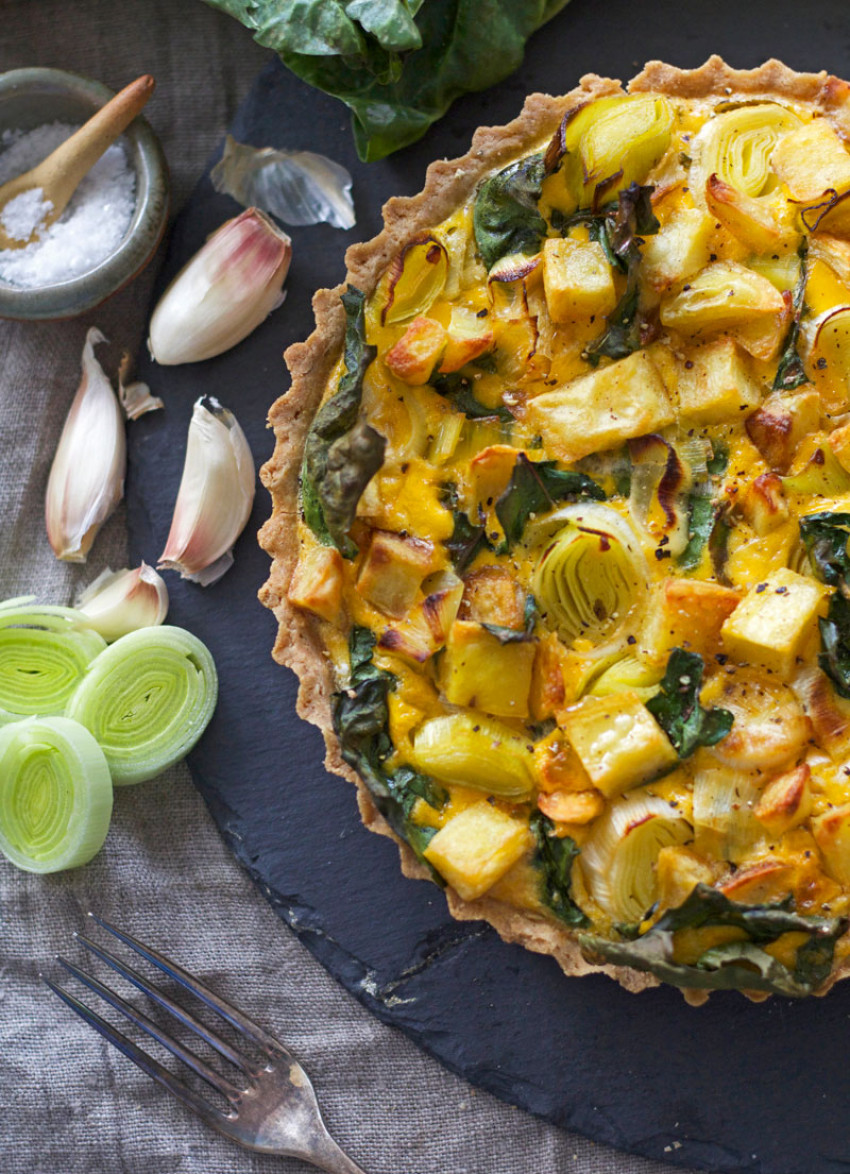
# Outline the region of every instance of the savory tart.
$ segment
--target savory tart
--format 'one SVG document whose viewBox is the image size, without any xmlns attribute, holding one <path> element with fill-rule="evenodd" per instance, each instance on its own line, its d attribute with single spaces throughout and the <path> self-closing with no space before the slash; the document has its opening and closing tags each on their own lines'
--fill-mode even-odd
<svg viewBox="0 0 850 1174">
<path fill-rule="evenodd" d="M 431 165 L 423 193 L 388 203 L 382 233 L 348 251 L 346 283 L 315 295 L 316 332 L 286 353 L 293 386 L 270 411 L 278 443 L 264 473 L 275 507 L 261 537 L 274 562 L 262 598 L 280 620 L 275 656 L 300 676 L 299 713 L 324 731 L 329 769 L 356 781 L 365 824 L 398 840 L 405 872 L 441 883 L 455 917 L 487 919 L 504 938 L 553 955 L 568 974 L 604 970 L 632 991 L 667 981 L 696 1002 L 712 987 L 796 997 L 823 992 L 847 970 L 850 880 L 850 86 L 828 75 L 796 74 L 776 61 L 741 72 L 714 58 L 693 72 L 651 62 L 628 86 L 592 75 L 563 98 L 533 94 L 513 124 L 478 131 L 467 156 Z"/>
</svg>

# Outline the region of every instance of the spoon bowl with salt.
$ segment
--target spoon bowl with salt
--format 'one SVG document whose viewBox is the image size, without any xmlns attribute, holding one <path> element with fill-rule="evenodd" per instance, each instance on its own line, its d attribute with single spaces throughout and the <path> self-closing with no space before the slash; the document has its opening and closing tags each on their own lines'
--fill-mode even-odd
<svg viewBox="0 0 850 1174">
<path fill-rule="evenodd" d="M 84 176 L 141 111 L 152 94 L 155 83 L 151 75 L 143 75 L 123 89 L 38 165 L 0 185 L 0 249 L 18 249 L 29 244 L 60 217 Z"/>
</svg>

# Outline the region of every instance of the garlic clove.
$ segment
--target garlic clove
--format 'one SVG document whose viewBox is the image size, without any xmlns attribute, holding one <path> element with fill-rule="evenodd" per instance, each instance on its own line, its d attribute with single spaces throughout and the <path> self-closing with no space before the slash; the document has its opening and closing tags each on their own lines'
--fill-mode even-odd
<svg viewBox="0 0 850 1174">
<path fill-rule="evenodd" d="M 167 588 L 163 578 L 152 568 L 143 562 L 138 568 L 113 572 L 107 568 L 78 596 L 74 606 L 87 617 L 90 626 L 109 642 L 140 628 L 163 624 L 167 613 L 169 601 Z"/>
<path fill-rule="evenodd" d="M 282 286 L 288 272 L 292 251 L 290 238 L 257 208 L 249 208 L 237 217 L 228 221 L 212 234 L 166 289 L 153 313 L 150 324 L 148 344 L 152 357 L 164 366 L 204 360 L 227 351 L 250 334 L 283 300 Z"/>
<path fill-rule="evenodd" d="M 91 328 L 87 334 L 82 357 L 82 378 L 62 431 L 49 476 L 46 494 L 45 516 L 48 539 L 57 558 L 71 562 L 84 562 L 98 531 L 122 498 L 126 461 L 124 417 L 111 384 L 94 355 L 94 345 L 106 341 L 99 329 Z"/>
<path fill-rule="evenodd" d="M 212 397 L 202 397 L 195 403 L 189 429 L 185 462 L 168 539 L 157 566 L 180 571 L 182 577 L 206 586 L 218 580 L 233 564 L 232 547 L 245 526 L 252 508 L 255 489 L 255 469 L 250 447 L 234 415 Z"/>
</svg>

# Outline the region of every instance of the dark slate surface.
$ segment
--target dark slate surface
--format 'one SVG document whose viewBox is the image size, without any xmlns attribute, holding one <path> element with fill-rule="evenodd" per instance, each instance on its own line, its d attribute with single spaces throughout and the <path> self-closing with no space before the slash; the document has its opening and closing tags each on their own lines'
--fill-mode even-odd
<svg viewBox="0 0 850 1174">
<path fill-rule="evenodd" d="M 268 511 L 268 496 L 260 488 L 252 519 L 236 550 L 236 566 L 217 586 L 204 590 L 170 576 L 171 622 L 188 626 L 208 643 L 220 668 L 221 698 L 215 719 L 190 761 L 194 777 L 227 841 L 276 909 L 323 963 L 381 1019 L 396 1025 L 467 1080 L 550 1120 L 621 1148 L 663 1160 L 735 1174 L 836 1174 L 850 1171 L 850 1068 L 845 1060 L 850 983 L 824 1001 L 749 1003 L 736 993 L 714 995 L 706 1008 L 691 1010 L 671 988 L 632 997 L 602 976 L 567 981 L 552 961 L 503 944 L 487 926 L 452 923 L 438 889 L 400 876 L 395 846 L 361 828 L 351 786 L 323 772 L 321 737 L 294 715 L 295 679 L 269 659 L 275 623 L 255 600 L 268 564 L 252 538 Z M 345 163 L 354 174 L 358 224 L 350 234 L 322 226 L 292 230 L 294 253 L 286 304 L 240 347 L 203 365 L 158 369 L 143 360 L 140 373 L 166 401 L 166 412 L 147 416 L 131 427 L 128 490 L 133 556 L 153 562 L 163 548 L 180 474 L 186 429 L 195 397 L 210 392 L 237 413 L 260 464 L 271 453 L 266 408 L 288 384 L 281 351 L 311 330 L 311 291 L 342 279 L 344 247 L 377 231 L 381 203 L 391 195 L 417 192 L 430 159 L 463 152 L 476 125 L 509 121 L 531 89 L 565 91 L 587 70 L 626 78 L 654 56 L 691 68 L 715 50 L 736 66 L 754 66 L 773 54 L 795 67 L 850 75 L 850 7 L 845 0 L 715 0 L 701 4 L 650 0 L 575 0 L 533 42 L 520 72 L 493 91 L 464 99 L 424 141 L 381 163 L 365 166 L 356 161 L 344 108 L 296 81 L 276 65 L 262 73 L 231 128 L 236 137 L 260 145 L 318 149 Z M 204 178 L 174 227 L 163 283 L 236 207 Z"/>
</svg>

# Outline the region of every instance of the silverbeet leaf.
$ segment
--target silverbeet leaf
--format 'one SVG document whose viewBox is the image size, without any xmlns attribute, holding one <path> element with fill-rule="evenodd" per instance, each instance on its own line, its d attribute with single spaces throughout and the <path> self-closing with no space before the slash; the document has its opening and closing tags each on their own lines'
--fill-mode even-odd
<svg viewBox="0 0 850 1174">
<path fill-rule="evenodd" d="M 791 899 L 772 905 L 747 905 L 734 902 L 713 888 L 699 883 L 680 907 L 668 911 L 645 933 L 632 940 L 617 942 L 591 934 L 579 935 L 580 946 L 588 957 L 647 971 L 676 986 L 704 989 L 760 990 L 796 998 L 804 997 L 816 990 L 830 974 L 837 939 L 846 931 L 849 920 L 796 914 Z M 730 942 L 706 950 L 692 966 L 673 962 L 674 933 L 683 929 L 695 930 L 713 926 L 733 927 L 746 933 L 746 940 Z M 788 932 L 805 934 L 806 940 L 798 947 L 793 968 L 783 965 L 762 948 Z"/>
<path fill-rule="evenodd" d="M 793 295 L 793 317 L 783 347 L 772 388 L 777 391 L 789 391 L 809 382 L 802 359 L 799 353 L 799 343 L 801 327 L 801 319 L 805 310 L 804 297 L 807 279 L 807 266 L 806 262 L 808 246 L 805 236 L 799 249 L 800 265 L 800 273 Z"/>
<path fill-rule="evenodd" d="M 713 455 L 707 462 L 708 477 L 695 485 L 689 496 L 688 504 L 689 520 L 688 543 L 678 558 L 678 564 L 684 570 L 693 570 L 700 564 L 703 553 L 709 543 L 719 517 L 719 512 L 715 498 L 717 490 L 717 480 L 725 474 L 728 464 L 728 450 L 716 441 L 713 445 Z"/>
<path fill-rule="evenodd" d="M 346 329 L 344 351 L 345 372 L 340 380 L 336 394 L 321 407 L 307 436 L 301 478 L 301 498 L 305 521 L 324 544 L 336 546 L 345 557 L 353 557 L 358 550 L 348 534 L 363 489 L 382 463 L 385 441 L 375 430 L 358 420 L 362 396 L 363 377 L 377 350 L 365 342 L 364 314 L 365 294 L 350 285 L 341 298 L 346 314 Z"/>
<path fill-rule="evenodd" d="M 540 872 L 541 895 L 544 902 L 560 920 L 571 926 L 582 927 L 589 925 L 589 920 L 572 898 L 571 883 L 572 864 L 581 851 L 570 836 L 558 837 L 555 833 L 554 822 L 541 812 L 535 812 L 530 821 L 531 829 L 535 837 L 537 846 L 533 861 L 534 867 Z"/>
<path fill-rule="evenodd" d="M 811 561 L 813 569 L 818 578 L 831 586 L 840 586 L 850 579 L 850 554 L 847 549 L 850 538 L 850 513 L 824 511 L 800 518 L 800 537 Z"/>
<path fill-rule="evenodd" d="M 486 535 L 484 522 L 473 523 L 460 507 L 457 485 L 448 481 L 443 487 L 442 501 L 452 513 L 454 522 L 453 533 L 445 542 L 455 570 L 459 577 L 463 575 L 477 555 L 484 549 L 491 549 L 491 545 Z"/>
<path fill-rule="evenodd" d="M 333 726 L 339 740 L 343 759 L 356 770 L 366 785 L 378 809 L 396 833 L 407 841 L 420 858 L 435 830 L 416 824 L 412 818 L 413 809 L 420 798 L 438 810 L 445 804 L 448 795 L 431 780 L 406 766 L 390 771 L 386 770 L 386 762 L 394 751 L 388 730 L 389 716 L 388 697 L 397 682 L 394 675 L 376 667 L 372 660 L 376 637 L 370 629 L 354 625 L 349 638 L 350 671 L 348 687 L 334 694 L 332 702 Z"/>
<path fill-rule="evenodd" d="M 559 502 L 572 499 L 606 500 L 606 494 L 599 485 L 584 473 L 559 469 L 555 461 L 533 462 L 522 451 L 517 459 L 508 485 L 497 501 L 495 511 L 505 533 L 505 551 L 510 550 L 521 538 L 529 518 L 534 514 L 548 511 Z"/>
<path fill-rule="evenodd" d="M 355 140 L 361 160 L 375 161 L 420 138 L 461 94 L 490 88 L 520 66 L 528 37 L 566 5 L 567 0 L 413 0 L 205 0 L 209 4 L 230 14 L 248 28 L 259 43 L 278 52 L 285 65 L 304 81 L 345 102 L 352 111 Z"/>
<path fill-rule="evenodd" d="M 733 716 L 730 711 L 717 707 L 707 710 L 700 704 L 699 696 L 705 664 L 699 654 L 676 648 L 671 652 L 659 692 L 646 702 L 647 707 L 669 738 L 680 758 L 689 758 L 699 746 L 712 746 L 726 737 L 732 728 Z"/>
<path fill-rule="evenodd" d="M 837 692 L 843 697 L 850 699 L 850 603 L 843 594 L 836 592 L 830 599 L 827 616 L 819 619 L 822 650 L 818 658 L 819 665 L 830 678 Z"/>
<path fill-rule="evenodd" d="M 478 250 L 488 270 L 502 257 L 519 253 L 529 255 L 537 253 L 547 232 L 547 224 L 537 208 L 545 173 L 544 155 L 536 154 L 515 162 L 485 181 L 477 193 L 473 214 L 474 235 Z"/>
<path fill-rule="evenodd" d="M 515 418 L 508 408 L 502 405 L 491 408 L 480 402 L 474 395 L 474 384 L 472 378 L 459 372 L 456 372 L 434 378 L 430 385 L 436 391 L 450 402 L 455 409 L 470 419 L 495 418 L 504 423 L 511 423 Z"/>
</svg>

